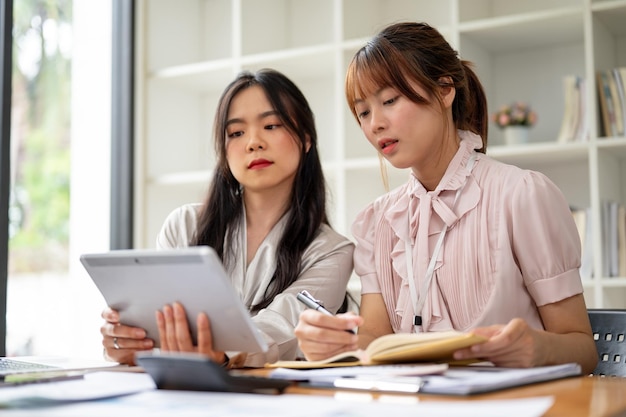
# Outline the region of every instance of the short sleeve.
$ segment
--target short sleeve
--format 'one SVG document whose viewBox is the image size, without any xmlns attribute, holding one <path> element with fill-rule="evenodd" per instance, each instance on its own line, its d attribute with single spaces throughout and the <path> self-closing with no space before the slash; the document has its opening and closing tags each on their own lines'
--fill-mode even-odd
<svg viewBox="0 0 626 417">
<path fill-rule="evenodd" d="M 509 218 L 511 242 L 515 257 L 523 276 L 527 288 L 538 306 L 554 303 L 583 292 L 579 271 L 581 255 L 581 246 L 578 232 L 565 197 L 555 184 L 539 172 L 527 171 L 512 192 Z"/>
<path fill-rule="evenodd" d="M 352 226 L 351 230 L 352 234 L 356 241 L 356 246 L 354 252 L 354 267 L 355 273 L 361 278 L 361 294 L 382 292 L 377 278 L 375 247 L 375 233 L 377 220 L 375 213 L 374 204 L 370 204 L 358 214 Z"/>
</svg>

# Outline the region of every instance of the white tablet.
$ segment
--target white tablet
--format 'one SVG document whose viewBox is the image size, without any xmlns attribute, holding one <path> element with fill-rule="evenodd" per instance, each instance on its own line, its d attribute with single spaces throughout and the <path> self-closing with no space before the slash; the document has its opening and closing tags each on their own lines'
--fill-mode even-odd
<svg viewBox="0 0 626 417">
<path fill-rule="evenodd" d="M 198 312 L 205 312 L 210 319 L 215 350 L 224 351 L 255 352 L 266 351 L 267 346 L 260 332 L 252 321 L 249 313 L 234 290 L 218 256 L 214 250 L 207 246 L 165 250 L 147 250 L 143 249 L 117 250 L 104 253 L 84 254 L 79 258 L 109 306 L 120 313 L 121 323 L 146 329 L 148 336 L 159 346 L 159 336 L 154 313 L 165 305 L 178 301 L 185 307 L 192 335 L 195 341 L 197 336 L 196 319 Z"/>
</svg>

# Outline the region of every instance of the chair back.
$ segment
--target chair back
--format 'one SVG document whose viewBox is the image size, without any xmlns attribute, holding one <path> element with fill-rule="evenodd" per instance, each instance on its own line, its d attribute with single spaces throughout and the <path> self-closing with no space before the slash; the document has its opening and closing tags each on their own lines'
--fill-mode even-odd
<svg viewBox="0 0 626 417">
<path fill-rule="evenodd" d="M 604 309 L 588 309 L 588 311 L 594 338 L 599 356 L 599 360 L 597 366 L 592 373 L 593 375 L 626 377 L 626 310 Z"/>
</svg>

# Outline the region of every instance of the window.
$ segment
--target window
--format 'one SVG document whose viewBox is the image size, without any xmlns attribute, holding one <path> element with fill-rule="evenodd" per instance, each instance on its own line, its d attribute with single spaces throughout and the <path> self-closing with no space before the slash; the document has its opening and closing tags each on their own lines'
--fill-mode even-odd
<svg viewBox="0 0 626 417">
<path fill-rule="evenodd" d="M 80 264 L 79 257 L 82 253 L 108 250 L 110 229 L 111 45 L 111 20 L 112 0 L 18 0 L 13 2 L 13 72 L 11 132 L 11 193 L 9 211 L 9 247 L 7 301 L 7 355 L 48 355 L 101 356 L 100 331 L 100 312 L 105 304 Z"/>
</svg>

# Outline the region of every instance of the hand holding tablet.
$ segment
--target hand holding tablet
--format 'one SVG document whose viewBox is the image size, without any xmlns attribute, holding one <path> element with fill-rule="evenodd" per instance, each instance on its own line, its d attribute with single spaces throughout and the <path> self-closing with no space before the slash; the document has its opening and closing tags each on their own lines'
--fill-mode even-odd
<svg viewBox="0 0 626 417">
<path fill-rule="evenodd" d="M 158 330 L 154 313 L 165 305 L 180 302 L 185 307 L 192 337 L 197 338 L 195 319 L 200 312 L 206 313 L 210 319 L 215 349 L 223 351 L 256 352 L 267 350 L 267 345 L 252 320 L 249 313 L 234 290 L 217 254 L 208 246 L 165 250 L 116 250 L 104 253 L 82 255 L 80 260 L 109 306 L 119 312 L 121 323 L 146 329 L 147 337 L 154 340 L 157 348 L 159 344 Z"/>
</svg>

